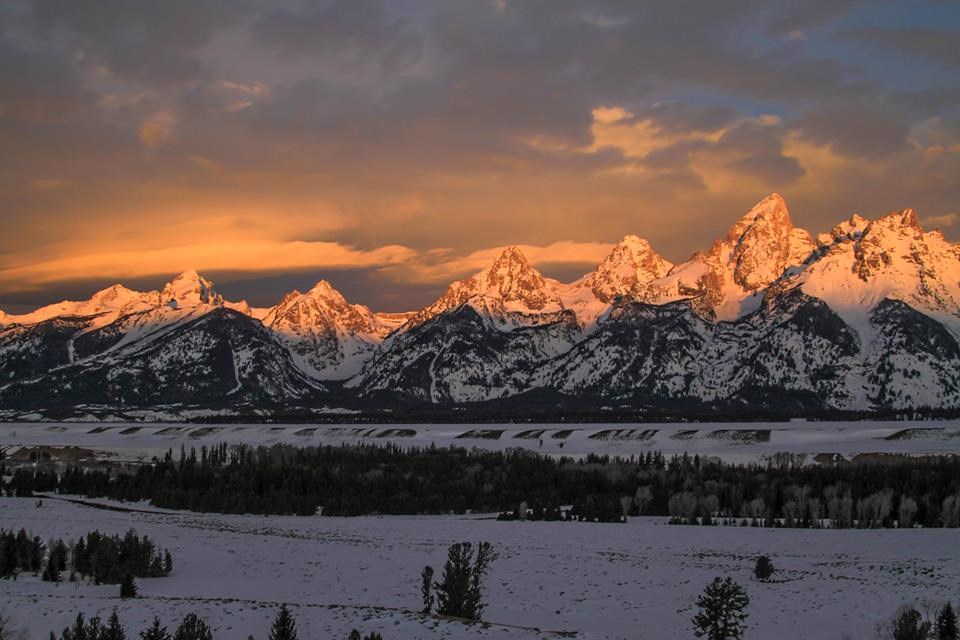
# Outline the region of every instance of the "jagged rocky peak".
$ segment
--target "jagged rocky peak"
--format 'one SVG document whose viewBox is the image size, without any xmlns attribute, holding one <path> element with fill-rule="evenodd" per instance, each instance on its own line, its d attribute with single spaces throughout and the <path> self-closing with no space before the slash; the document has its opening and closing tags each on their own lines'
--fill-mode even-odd
<svg viewBox="0 0 960 640">
<path fill-rule="evenodd" d="M 814 247 L 814 242 L 806 231 L 794 229 L 786 202 L 780 194 L 774 193 L 762 200 L 729 229 L 726 240 L 733 248 L 730 256 L 734 282 L 746 291 L 754 292 L 768 285 L 782 275 L 787 266 L 804 261 Z"/>
<path fill-rule="evenodd" d="M 829 233 L 820 233 L 817 237 L 818 244 L 821 246 L 828 246 L 838 242 L 843 242 L 849 240 L 854 240 L 860 237 L 870 222 L 855 212 L 849 219 L 839 223 L 832 228 Z"/>
<path fill-rule="evenodd" d="M 311 297 L 318 297 L 333 303 L 342 304 L 347 304 L 345 297 L 336 289 L 332 285 L 328 280 L 321 279 L 305 294 Z"/>
<path fill-rule="evenodd" d="M 162 303 L 174 308 L 196 307 L 202 304 L 218 306 L 223 305 L 223 298 L 216 292 L 212 283 L 204 278 L 193 269 L 188 269 L 166 284 L 161 292 Z"/>
<path fill-rule="evenodd" d="M 341 293 L 326 280 L 320 280 L 305 294 L 296 290 L 286 295 L 278 305 L 270 310 L 264 319 L 264 324 L 283 333 L 302 335 L 310 335 L 346 333 L 361 334 L 379 332 L 379 322 L 366 306 L 350 304 Z"/>
<path fill-rule="evenodd" d="M 911 208 L 908 208 L 897 211 L 893 211 L 871 223 L 871 226 L 877 225 L 881 225 L 891 230 L 898 231 L 903 231 L 909 233 L 922 233 L 922 228 L 915 210 Z"/>
<path fill-rule="evenodd" d="M 645 288 L 648 283 L 663 277 L 669 272 L 673 265 L 655 252 L 648 241 L 633 235 L 627 235 L 623 239 L 586 279 L 586 283 L 590 286 L 598 299 L 604 302 L 609 302 L 618 296 L 636 295 Z"/>
<path fill-rule="evenodd" d="M 505 249 L 486 272 L 482 274 L 482 289 L 485 294 L 500 298 L 506 301 L 525 299 L 532 293 L 536 294 L 544 288 L 545 283 L 541 274 L 531 266 L 520 249 L 514 246 L 510 246 Z"/>
</svg>

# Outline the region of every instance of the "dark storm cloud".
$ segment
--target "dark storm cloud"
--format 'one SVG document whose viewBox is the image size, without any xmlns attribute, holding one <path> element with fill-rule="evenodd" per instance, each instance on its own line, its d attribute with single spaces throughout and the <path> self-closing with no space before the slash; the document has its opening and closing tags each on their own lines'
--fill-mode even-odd
<svg viewBox="0 0 960 640">
<path fill-rule="evenodd" d="M 805 171 L 797 158 L 783 155 L 782 128 L 773 126 L 764 126 L 749 121 L 740 124 L 724 133 L 716 145 L 718 150 L 733 150 L 741 152 L 743 156 L 728 163 L 728 167 L 777 185 L 785 185 L 804 175 Z"/>
<path fill-rule="evenodd" d="M 39 122 L 62 122 L 82 112 L 88 112 L 98 103 L 96 94 L 85 89 L 73 67 L 60 56 L 49 52 L 26 50 L 0 40 L 0 118 L 20 121 Z"/>
<path fill-rule="evenodd" d="M 231 23 L 245 12 L 248 4 L 243 0 L 94 0 L 79 2 L 71 0 L 33 0 L 33 14 L 36 30 L 41 37 L 62 37 L 68 47 L 81 49 L 83 53 L 104 64 L 119 78 L 157 85 L 176 84 L 195 79 L 203 73 L 204 65 L 195 51 L 207 43 L 215 29 Z"/>
<path fill-rule="evenodd" d="M 336 61 L 367 58 L 372 55 L 376 56 L 383 70 L 389 72 L 398 71 L 417 63 L 422 56 L 424 43 L 422 36 L 405 16 L 390 16 L 386 4 L 372 0 L 353 0 L 349 2 L 335 2 L 328 4 L 305 3 L 297 7 L 281 7 L 273 9 L 258 17 L 253 25 L 253 34 L 261 43 L 285 53 L 316 55 Z"/>
<path fill-rule="evenodd" d="M 903 150 L 907 144 L 908 125 L 902 114 L 863 107 L 841 106 L 843 107 L 829 107 L 808 112 L 794 123 L 807 138 L 821 144 L 828 145 L 839 153 L 851 156 L 866 156 L 871 157 Z"/>
<path fill-rule="evenodd" d="M 851 29 L 844 32 L 845 37 L 869 44 L 879 49 L 891 50 L 925 58 L 936 62 L 948 68 L 956 69 L 960 68 L 960 30 L 927 27 L 923 28 L 872 27 Z"/>
</svg>

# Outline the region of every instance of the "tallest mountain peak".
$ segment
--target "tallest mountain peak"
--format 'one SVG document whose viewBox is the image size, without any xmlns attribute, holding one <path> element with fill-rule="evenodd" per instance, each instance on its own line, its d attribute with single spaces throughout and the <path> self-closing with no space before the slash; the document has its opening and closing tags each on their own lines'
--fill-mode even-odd
<svg viewBox="0 0 960 640">
<path fill-rule="evenodd" d="M 503 250 L 492 266 L 492 268 L 496 268 L 498 265 L 511 264 L 516 263 L 529 266 L 528 260 L 519 247 L 512 245 L 503 249 Z"/>
<path fill-rule="evenodd" d="M 756 204 L 733 225 L 729 229 L 727 235 L 727 242 L 737 243 L 752 229 L 756 228 L 755 232 L 770 233 L 781 233 L 788 236 L 793 228 L 792 222 L 785 199 L 779 193 L 773 193 Z"/>
</svg>

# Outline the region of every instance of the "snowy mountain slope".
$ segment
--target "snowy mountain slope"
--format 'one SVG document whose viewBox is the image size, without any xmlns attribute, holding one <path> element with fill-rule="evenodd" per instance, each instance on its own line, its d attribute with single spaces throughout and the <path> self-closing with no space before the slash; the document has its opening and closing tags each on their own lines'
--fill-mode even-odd
<svg viewBox="0 0 960 640">
<path fill-rule="evenodd" d="M 960 336 L 960 246 L 947 242 L 939 231 L 923 232 L 914 210 L 904 209 L 870 222 L 857 216 L 833 229 L 828 242 L 822 242 L 817 259 L 805 269 L 786 281 L 787 286 L 800 285 L 806 293 L 824 300 L 852 326 L 863 326 L 869 312 L 885 299 L 902 301 L 948 327 L 955 336 Z"/>
<path fill-rule="evenodd" d="M 39 375 L 56 367 L 70 363 L 73 359 L 72 342 L 75 336 L 90 328 L 92 320 L 84 317 L 64 316 L 39 323 L 23 325 L 14 324 L 0 330 L 0 386 L 9 382 Z"/>
<path fill-rule="evenodd" d="M 25 325 L 33 324 L 54 318 L 68 316 L 88 317 L 97 315 L 99 319 L 90 326 L 101 326 L 110 322 L 121 315 L 145 310 L 160 304 L 159 294 L 155 292 L 144 293 L 131 290 L 118 283 L 94 294 L 88 300 L 78 301 L 64 301 L 45 306 L 26 314 L 6 316 L 2 324 L 8 325 L 15 324 Z"/>
<path fill-rule="evenodd" d="M 647 241 L 632 235 L 627 235 L 595 269 L 570 285 L 561 285 L 559 293 L 564 306 L 574 311 L 582 326 L 591 330 L 617 298 L 643 299 L 651 282 L 662 279 L 674 266 L 655 252 Z"/>
<path fill-rule="evenodd" d="M 360 375 L 347 383 L 365 396 L 392 396 L 435 403 L 468 402 L 500 398 L 529 389 L 530 374 L 544 361 L 568 351 L 581 333 L 573 311 L 563 310 L 536 314 L 536 322 L 525 324 L 524 314 L 508 308 L 507 304 L 495 298 L 481 296 L 411 328 L 394 334 L 375 355 Z"/>
<path fill-rule="evenodd" d="M 42 376 L 18 381 L 0 389 L 0 403 L 7 407 L 36 406 L 60 407 L 93 404 L 113 406 L 208 405 L 255 403 L 271 404 L 304 397 L 316 392 L 320 386 L 299 371 L 289 354 L 260 323 L 232 310 L 221 307 L 178 325 L 160 341 L 146 341 L 129 344 L 99 357 L 84 360 L 52 370 Z"/>
<path fill-rule="evenodd" d="M 329 282 L 322 280 L 306 293 L 291 292 L 276 306 L 270 309 L 264 317 L 263 322 L 291 352 L 301 369 L 317 379 L 344 379 L 355 375 L 368 360 L 383 338 L 405 319 L 404 313 L 395 318 L 382 318 L 361 305 L 350 304 Z"/>
<path fill-rule="evenodd" d="M 759 309 L 734 321 L 713 323 L 706 320 L 686 301 L 657 305 L 630 303 L 615 309 L 594 334 L 540 369 L 531 386 L 558 389 L 572 396 L 618 399 L 648 405 L 685 401 L 763 408 L 831 408 L 852 409 L 960 406 L 960 346 L 943 326 L 901 302 L 885 300 L 869 316 L 872 338 L 866 342 L 824 302 L 796 288 L 766 298 Z"/>
</svg>

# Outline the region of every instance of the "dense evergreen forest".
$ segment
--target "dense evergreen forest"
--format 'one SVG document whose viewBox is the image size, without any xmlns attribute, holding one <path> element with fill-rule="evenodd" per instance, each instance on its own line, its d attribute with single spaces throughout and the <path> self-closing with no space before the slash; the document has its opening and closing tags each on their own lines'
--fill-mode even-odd
<svg viewBox="0 0 960 640">
<path fill-rule="evenodd" d="M 397 446 L 251 447 L 219 445 L 208 450 L 169 452 L 161 459 L 135 467 L 109 466 L 102 468 L 35 466 L 16 467 L 2 489 L 9 495 L 31 496 L 35 492 L 51 492 L 128 501 L 146 500 L 158 507 L 220 513 L 282 514 L 350 516 L 372 514 L 500 513 L 505 518 L 551 518 L 562 513 L 570 519 L 613 522 L 632 515 L 668 515 L 677 523 L 709 523 L 748 519 L 764 526 L 839 527 L 960 526 L 960 459 L 953 457 L 875 457 L 867 461 L 803 465 L 798 457 L 782 454 L 765 464 L 732 464 L 687 455 L 669 458 L 653 452 L 626 459 L 592 455 L 582 458 L 550 457 L 519 450 L 501 452 L 447 448 L 404 449 Z"/>
</svg>

